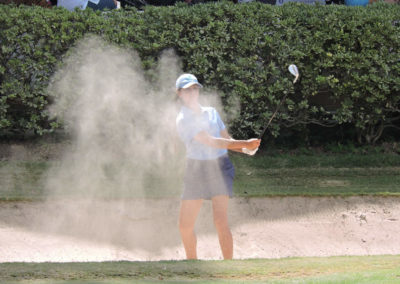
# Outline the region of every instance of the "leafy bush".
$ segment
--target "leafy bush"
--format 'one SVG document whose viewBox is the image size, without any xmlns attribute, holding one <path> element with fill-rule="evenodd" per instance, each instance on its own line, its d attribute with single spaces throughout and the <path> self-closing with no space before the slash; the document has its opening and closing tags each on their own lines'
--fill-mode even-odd
<svg viewBox="0 0 400 284">
<path fill-rule="evenodd" d="M 282 128 L 306 129 L 309 124 L 332 126 L 344 124 L 353 126 L 356 131 L 359 143 L 376 143 L 386 127 L 399 127 L 400 109 L 400 6 L 381 3 L 363 7 L 305 5 L 296 3 L 280 6 L 273 6 L 256 3 L 237 5 L 227 2 L 192 6 L 181 4 L 171 7 L 147 7 L 143 13 L 135 9 L 119 10 L 103 13 L 88 10 L 72 12 L 61 9 L 46 9 L 35 7 L 0 5 L 0 127 L 1 131 L 22 132 L 33 131 L 39 134 L 53 130 L 61 126 L 47 118 L 46 108 L 53 98 L 46 91 L 50 78 L 68 50 L 72 46 L 87 33 L 97 34 L 109 42 L 138 51 L 150 79 L 162 51 L 171 48 L 181 57 L 183 70 L 196 74 L 204 84 L 220 90 L 222 99 L 227 110 L 234 100 L 239 98 L 241 107 L 240 115 L 229 122 L 232 134 L 237 137 L 246 137 L 259 134 L 283 97 L 289 95 L 271 126 L 272 133 L 277 137 Z M 287 68 L 290 63 L 296 63 L 301 73 L 300 81 L 294 86 Z"/>
<path fill-rule="evenodd" d="M 51 97 L 45 92 L 50 79 L 62 57 L 76 40 L 83 37 L 86 32 L 91 30 L 91 26 L 101 24 L 96 14 L 86 12 L 78 13 L 70 13 L 65 10 L 50 10 L 37 7 L 19 7 L 2 5 L 0 9 L 0 38 L 1 46 L 0 63 L 0 93 L 1 97 L 0 108 L 0 128 L 4 131 L 22 132 L 33 131 L 40 134 L 57 127 L 57 124 L 51 124 L 46 113 L 46 107 L 51 101 Z"/>
</svg>

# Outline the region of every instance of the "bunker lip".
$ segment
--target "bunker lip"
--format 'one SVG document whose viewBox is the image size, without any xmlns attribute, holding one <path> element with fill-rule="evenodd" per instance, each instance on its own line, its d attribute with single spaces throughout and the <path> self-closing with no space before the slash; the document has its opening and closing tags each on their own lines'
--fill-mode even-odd
<svg viewBox="0 0 400 284">
<path fill-rule="evenodd" d="M 142 199 L 136 200 L 106 201 L 102 200 L 51 200 L 44 202 L 0 202 L 0 262 L 71 262 L 94 261 L 148 261 L 184 259 L 184 252 L 180 241 L 177 223 L 179 206 L 179 199 Z M 271 258 L 316 256 L 400 254 L 400 244 L 397 237 L 400 233 L 400 198 L 394 197 L 364 197 L 297 197 L 233 198 L 228 212 L 234 240 L 234 259 L 256 258 Z M 205 202 L 196 225 L 196 231 L 198 235 L 198 254 L 200 259 L 221 259 L 217 236 L 212 223 L 212 212 L 210 202 Z"/>
</svg>

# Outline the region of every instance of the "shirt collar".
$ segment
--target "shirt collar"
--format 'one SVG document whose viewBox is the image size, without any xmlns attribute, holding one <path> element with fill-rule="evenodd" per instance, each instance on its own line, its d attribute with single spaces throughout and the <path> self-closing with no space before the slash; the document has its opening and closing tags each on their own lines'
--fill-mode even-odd
<svg viewBox="0 0 400 284">
<path fill-rule="evenodd" d="M 191 109 L 183 105 L 181 108 L 181 109 L 184 114 L 195 115 L 197 114 Z M 207 109 L 199 104 L 201 111 L 203 114 L 206 110 Z"/>
</svg>

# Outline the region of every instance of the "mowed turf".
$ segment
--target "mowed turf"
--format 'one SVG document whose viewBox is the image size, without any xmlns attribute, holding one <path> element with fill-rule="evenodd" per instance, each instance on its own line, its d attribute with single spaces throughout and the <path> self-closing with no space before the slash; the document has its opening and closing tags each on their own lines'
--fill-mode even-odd
<svg viewBox="0 0 400 284">
<path fill-rule="evenodd" d="M 400 156 L 395 154 L 330 154 L 308 155 L 261 155 L 253 159 L 238 154 L 233 157 L 236 166 L 236 176 L 235 193 L 240 196 L 278 196 L 282 195 L 299 196 L 332 196 L 337 195 L 341 196 L 358 195 L 400 195 Z"/>
<path fill-rule="evenodd" d="M 305 168 L 283 169 L 266 169 L 251 167 L 249 168 L 239 168 L 237 171 L 237 178 L 235 187 L 237 195 L 242 196 L 294 196 L 328 196 L 339 195 L 343 196 L 356 195 L 400 195 L 400 167 L 370 168 Z"/>
<path fill-rule="evenodd" d="M 362 195 L 400 195 L 400 156 L 396 154 L 333 154 L 303 155 L 272 155 L 260 153 L 252 157 L 233 153 L 231 157 L 236 169 L 236 176 L 234 186 L 234 192 L 236 196 L 337 196 Z M 0 200 L 39 200 L 46 197 L 45 184 L 50 167 L 57 166 L 57 161 L 0 161 Z M 171 169 L 171 165 L 159 166 L 160 170 L 149 173 L 144 189 L 119 192 L 117 187 L 109 187 L 109 191 L 100 192 L 100 196 L 116 198 L 160 198 L 179 197 L 182 190 L 181 178 L 182 168 Z M 113 177 L 105 172 L 105 179 Z M 132 169 L 132 179 L 136 178 Z M 166 174 L 166 168 L 172 175 Z M 61 197 L 64 193 L 57 192 Z M 83 194 L 73 192 L 68 194 Z"/>
<path fill-rule="evenodd" d="M 194 283 L 400 283 L 400 256 L 349 256 L 347 257 L 310 258 L 261 259 L 222 261 L 171 261 L 149 262 L 114 262 L 92 263 L 8 263 L 0 264 L 0 283 L 116 283 L 173 283 L 187 282 Z"/>
</svg>

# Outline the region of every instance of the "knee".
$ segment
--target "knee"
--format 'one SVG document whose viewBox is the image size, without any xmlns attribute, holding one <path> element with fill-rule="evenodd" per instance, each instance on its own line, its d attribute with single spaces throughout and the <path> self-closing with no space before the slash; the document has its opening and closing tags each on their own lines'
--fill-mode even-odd
<svg viewBox="0 0 400 284">
<path fill-rule="evenodd" d="M 215 216 L 214 219 L 214 224 L 216 228 L 216 229 L 220 230 L 229 229 L 228 221 L 226 217 L 224 216 Z"/>
</svg>

